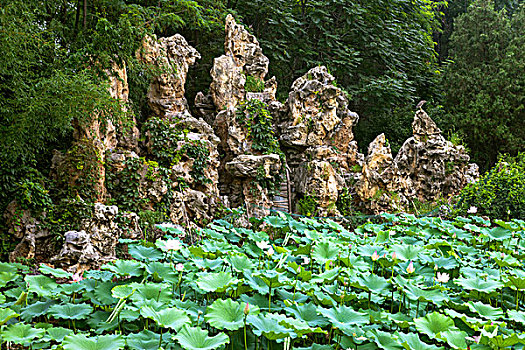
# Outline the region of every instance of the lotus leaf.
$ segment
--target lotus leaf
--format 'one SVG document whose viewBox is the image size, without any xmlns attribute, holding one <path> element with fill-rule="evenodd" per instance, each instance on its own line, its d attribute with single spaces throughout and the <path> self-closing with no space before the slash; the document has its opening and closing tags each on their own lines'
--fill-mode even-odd
<svg viewBox="0 0 525 350">
<path fill-rule="evenodd" d="M 184 311 L 177 308 L 166 308 L 159 311 L 154 310 L 153 307 L 145 306 L 140 309 L 140 313 L 143 317 L 153 319 L 158 325 L 176 330 L 177 331 L 185 325 L 190 323 L 191 321 Z"/>
<path fill-rule="evenodd" d="M 216 273 L 206 273 L 202 275 L 197 279 L 196 283 L 199 288 L 205 292 L 210 292 L 223 291 L 230 286 L 239 282 L 239 280 L 235 278 L 229 273 L 223 271 Z"/>
<path fill-rule="evenodd" d="M 432 339 L 436 339 L 440 333 L 445 331 L 450 330 L 454 327 L 454 323 L 451 318 L 437 312 L 433 312 L 423 317 L 414 319 L 414 323 L 418 331 L 428 336 Z"/>
<path fill-rule="evenodd" d="M 229 337 L 223 333 L 219 333 L 219 334 L 213 337 L 208 337 L 208 331 L 197 328 L 185 326 L 176 336 L 172 337 L 177 340 L 183 349 L 188 350 L 211 350 L 216 349 L 224 345 L 229 343 Z"/>
<path fill-rule="evenodd" d="M 223 300 L 217 299 L 208 309 L 204 319 L 214 327 L 219 329 L 236 330 L 240 328 L 244 325 L 244 314 L 243 310 L 244 308 L 241 304 L 230 299 Z"/>
<path fill-rule="evenodd" d="M 74 319 L 72 320 L 85 319 L 89 315 L 90 315 L 93 309 L 90 305 L 84 303 L 82 304 L 72 304 L 68 303 L 61 305 L 54 305 L 49 308 L 48 314 L 58 319 Z"/>
<path fill-rule="evenodd" d="M 117 350 L 124 349 L 125 343 L 124 339 L 119 335 L 106 335 L 94 337 L 88 337 L 83 334 L 77 334 L 73 335 L 69 335 L 64 338 L 63 346 L 64 350 Z"/>
<path fill-rule="evenodd" d="M 40 329 L 34 328 L 29 325 L 19 323 L 10 325 L 3 329 L 2 328 L 1 337 L 3 341 L 12 342 L 18 344 L 25 344 L 33 341 L 38 338 L 42 337 L 45 331 L 44 329 Z"/>
<path fill-rule="evenodd" d="M 293 331 L 281 325 L 273 319 L 272 319 L 266 315 L 260 314 L 258 315 L 248 315 L 247 319 L 247 323 L 253 327 L 253 332 L 258 336 L 264 335 L 267 338 L 271 340 L 283 339 L 292 335 Z"/>
</svg>

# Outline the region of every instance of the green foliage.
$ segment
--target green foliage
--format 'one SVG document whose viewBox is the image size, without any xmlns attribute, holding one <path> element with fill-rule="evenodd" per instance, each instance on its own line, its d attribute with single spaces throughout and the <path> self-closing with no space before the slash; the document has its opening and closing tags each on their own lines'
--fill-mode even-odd
<svg viewBox="0 0 525 350">
<path fill-rule="evenodd" d="M 205 171 L 208 166 L 210 153 L 205 143 L 199 140 L 195 140 L 187 143 L 183 146 L 182 151 L 189 157 L 193 159 L 192 168 L 190 174 L 195 182 L 199 184 L 204 184 L 211 183 L 211 179 L 210 179 L 205 175 Z"/>
<path fill-rule="evenodd" d="M 284 154 L 281 150 L 277 139 L 274 132 L 273 119 L 265 103 L 257 99 L 251 99 L 243 103 L 236 111 L 236 121 L 242 126 L 246 127 L 247 131 L 247 139 L 251 141 L 251 149 L 257 153 L 268 154 L 275 154 L 279 155 L 282 164 L 284 165 L 286 160 Z M 256 180 L 259 185 L 269 191 L 270 195 L 274 195 L 278 190 L 282 181 L 282 177 L 284 172 L 284 166 L 282 166 L 282 171 L 278 176 L 270 178 L 266 178 L 266 172 L 264 168 L 258 169 Z"/>
<path fill-rule="evenodd" d="M 180 161 L 180 157 L 181 155 L 177 148 L 177 143 L 184 139 L 182 130 L 179 129 L 173 126 L 173 121 L 157 117 L 151 117 L 143 126 L 142 133 L 148 137 L 148 146 L 152 157 L 161 165 L 168 168 Z"/>
<path fill-rule="evenodd" d="M 392 141 L 400 140 L 409 131 L 415 105 L 420 97 L 430 100 L 436 89 L 436 77 L 438 73 L 435 64 L 435 55 L 432 34 L 440 26 L 441 11 L 447 2 L 420 0 L 409 3 L 399 0 L 385 2 L 377 0 L 362 0 L 350 2 L 342 0 L 324 0 L 290 1 L 283 0 L 255 1 L 240 0 L 233 3 L 233 8 L 253 30 L 270 62 L 270 76 L 275 75 L 279 84 L 278 96 L 285 97 L 293 81 L 313 67 L 324 64 L 337 79 L 337 85 L 349 93 L 350 107 L 361 116 L 356 135 L 363 148 L 378 134 L 391 128 L 382 128 L 377 132 L 369 131 L 364 124 L 375 129 L 376 124 L 387 125 L 396 109 L 410 109 L 407 121 L 399 117 L 400 131 L 394 130 L 388 136 Z"/>
<path fill-rule="evenodd" d="M 245 90 L 248 92 L 255 92 L 259 93 L 264 91 L 264 89 L 265 85 L 263 80 L 256 77 L 250 76 L 252 75 L 247 75 L 246 77 Z"/>
<path fill-rule="evenodd" d="M 302 215 L 309 217 L 314 217 L 317 215 L 318 199 L 313 195 L 305 195 L 305 196 L 297 201 L 297 212 Z"/>
<path fill-rule="evenodd" d="M 278 142 L 274 134 L 273 118 L 269 112 L 265 103 L 257 99 L 252 99 L 243 103 L 237 110 L 236 119 L 239 124 L 246 127 L 248 132 L 247 138 L 253 142 L 251 148 L 255 151 L 260 152 L 264 154 L 281 153 Z"/>
<path fill-rule="evenodd" d="M 522 68 L 525 64 L 525 59 L 522 54 L 525 50 L 525 29 L 523 25 L 525 18 L 525 4 L 518 8 L 511 20 L 503 11 L 497 12 L 491 1 L 480 0 L 473 3 L 465 14 L 457 18 L 450 43 L 451 58 L 453 62 L 446 67 L 443 82 L 445 97 L 444 105 L 448 112 L 446 119 L 450 129 L 455 128 L 471 149 L 472 159 L 478 163 L 482 170 L 486 170 L 496 162 L 498 154 L 503 153 L 517 154 L 525 143 L 525 137 L 522 131 L 525 118 L 525 106 L 524 97 L 525 77 L 522 73 Z"/>
<path fill-rule="evenodd" d="M 267 233 L 236 227 L 225 221 L 218 220 L 201 231 L 202 239 L 198 244 L 189 245 L 162 240 L 150 247 L 132 244 L 128 253 L 136 260 L 118 260 L 102 265 L 102 271 L 87 271 L 80 281 L 66 281 L 74 277 L 59 269 L 41 266 L 40 271 L 51 276 L 29 275 L 29 269 L 17 264 L 0 263 L 3 306 L 0 310 L 0 342 L 11 342 L 26 347 L 75 349 L 171 349 L 179 346 L 185 349 L 219 349 L 230 343 L 245 348 L 278 348 L 292 340 L 295 348 L 335 348 L 440 349 L 476 347 L 497 349 L 517 345 L 525 334 L 524 274 L 521 258 L 525 252 L 525 221 L 516 219 L 510 222 L 488 220 L 478 216 L 458 217 L 450 221 L 437 218 L 384 214 L 377 223 L 368 223 L 350 231 L 332 220 L 307 218 L 293 219 L 285 214 L 263 218 L 277 239 L 270 239 Z M 179 234 L 173 226 L 162 226 L 168 234 Z"/>
<path fill-rule="evenodd" d="M 106 188 L 111 197 L 111 203 L 117 205 L 125 210 L 140 211 L 143 205 L 145 204 L 141 189 L 138 185 L 142 179 L 142 175 L 141 174 L 145 165 L 143 159 L 139 158 L 129 157 L 124 161 L 124 168 L 118 172 L 114 171 L 111 167 L 111 163 L 107 162 L 106 181 Z"/>
<path fill-rule="evenodd" d="M 476 207 L 479 214 L 508 219 L 515 218 L 525 218 L 525 153 L 520 153 L 515 157 L 503 157 L 498 162 L 490 171 L 480 177 L 477 182 L 468 185 L 461 191 L 461 199 L 458 205 L 459 212 L 464 213 L 472 207 Z"/>
<path fill-rule="evenodd" d="M 355 211 L 352 204 L 353 204 L 351 195 L 347 187 L 345 187 L 339 194 L 336 204 L 336 206 L 339 212 L 340 212 L 342 216 L 348 216 L 353 215 Z"/>
</svg>

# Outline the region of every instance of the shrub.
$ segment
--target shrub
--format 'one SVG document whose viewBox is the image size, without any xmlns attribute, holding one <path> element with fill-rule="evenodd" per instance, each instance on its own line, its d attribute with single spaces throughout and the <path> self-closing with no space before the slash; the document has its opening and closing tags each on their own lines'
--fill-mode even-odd
<svg viewBox="0 0 525 350">
<path fill-rule="evenodd" d="M 479 214 L 497 218 L 525 218 L 525 153 L 523 152 L 514 157 L 502 157 L 494 167 L 476 182 L 468 185 L 461 191 L 461 199 L 459 203 L 459 212 L 467 212 L 471 207 L 476 207 Z"/>
</svg>

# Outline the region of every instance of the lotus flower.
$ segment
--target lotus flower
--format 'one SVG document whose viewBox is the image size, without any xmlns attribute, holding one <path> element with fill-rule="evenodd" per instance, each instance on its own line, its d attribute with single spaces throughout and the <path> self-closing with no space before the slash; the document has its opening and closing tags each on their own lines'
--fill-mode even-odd
<svg viewBox="0 0 525 350">
<path fill-rule="evenodd" d="M 306 256 L 303 257 L 303 261 L 302 265 L 306 265 L 310 263 L 310 258 Z"/>
<path fill-rule="evenodd" d="M 374 252 L 371 257 L 373 262 L 374 261 L 375 261 L 379 259 L 379 255 L 378 255 L 377 251 L 374 251 Z"/>
<path fill-rule="evenodd" d="M 266 253 L 269 257 L 273 255 L 274 254 L 274 250 L 272 246 L 270 246 L 270 247 Z"/>
<path fill-rule="evenodd" d="M 175 267 L 176 271 L 181 272 L 184 270 L 184 265 L 181 263 L 177 263 Z"/>
<path fill-rule="evenodd" d="M 178 250 L 182 248 L 182 245 L 180 241 L 178 240 L 172 239 L 168 239 L 165 244 L 165 248 L 168 250 L 172 250 L 174 251 Z"/>
<path fill-rule="evenodd" d="M 261 242 L 256 242 L 257 247 L 258 247 L 262 250 L 270 248 L 270 244 L 269 246 L 268 242 L 264 241 L 259 241 Z"/>
<path fill-rule="evenodd" d="M 248 315 L 249 313 L 249 303 L 247 302 L 245 306 L 243 311 L 244 313 L 244 315 Z"/>
<path fill-rule="evenodd" d="M 477 207 L 473 206 L 472 206 L 468 209 L 467 213 L 470 214 L 476 214 L 477 212 Z"/>
<path fill-rule="evenodd" d="M 449 274 L 445 273 L 443 273 L 437 272 L 437 276 L 436 280 L 441 283 L 446 283 L 448 282 L 450 278 Z"/>
<path fill-rule="evenodd" d="M 414 273 L 415 269 L 412 261 L 411 260 L 406 270 L 407 272 L 407 273 L 411 274 Z"/>
<path fill-rule="evenodd" d="M 81 273 L 76 273 L 74 274 L 73 274 L 72 278 L 72 282 L 79 282 L 83 280 L 85 278 L 83 278 Z"/>
<path fill-rule="evenodd" d="M 397 255 L 396 252 L 393 252 L 392 255 L 392 259 L 395 260 L 397 259 Z"/>
</svg>

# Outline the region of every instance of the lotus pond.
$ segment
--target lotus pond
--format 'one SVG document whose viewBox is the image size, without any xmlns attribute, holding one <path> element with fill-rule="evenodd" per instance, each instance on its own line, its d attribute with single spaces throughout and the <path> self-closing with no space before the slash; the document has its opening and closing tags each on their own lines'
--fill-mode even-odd
<svg viewBox="0 0 525 350">
<path fill-rule="evenodd" d="M 506 222 L 474 216 L 449 221 L 436 218 L 384 214 L 379 223 L 369 223 L 350 231 L 334 221 L 303 218 L 297 220 L 283 214 L 262 219 L 259 231 L 235 227 L 225 220 L 217 221 L 201 231 L 202 239 L 197 245 L 186 245 L 177 238 L 182 232 L 165 225 L 166 238 L 155 243 L 129 242 L 130 260 L 119 260 L 103 265 L 99 271 L 87 271 L 81 276 L 43 265 L 36 270 L 20 264 L 0 263 L 0 319 L 2 348 L 62 349 L 71 350 L 166 349 L 476 349 L 524 348 L 525 340 L 525 273 L 522 266 L 525 253 L 525 221 Z"/>
</svg>

